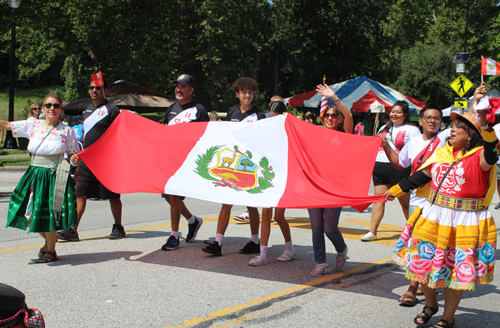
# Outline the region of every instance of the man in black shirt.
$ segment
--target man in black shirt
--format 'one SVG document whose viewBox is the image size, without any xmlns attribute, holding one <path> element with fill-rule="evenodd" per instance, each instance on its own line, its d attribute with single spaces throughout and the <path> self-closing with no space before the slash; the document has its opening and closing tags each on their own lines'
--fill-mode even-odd
<svg viewBox="0 0 500 328">
<path fill-rule="evenodd" d="M 233 84 L 233 90 L 240 101 L 240 104 L 228 109 L 226 121 L 239 122 L 254 122 L 258 120 L 266 118 L 265 114 L 256 108 L 252 103 L 255 91 L 258 89 L 258 84 L 254 79 L 242 77 L 236 80 Z M 229 223 L 231 211 L 233 205 L 227 204 L 223 204 L 219 215 L 216 237 L 214 242 L 209 244 L 201 249 L 205 252 L 217 256 L 222 256 L 221 248 L 224 235 Z M 247 207 L 249 214 L 251 233 L 251 239 L 239 252 L 243 254 L 253 254 L 260 253 L 260 246 L 258 237 L 260 221 L 258 210 L 254 207 Z"/>
<path fill-rule="evenodd" d="M 205 122 L 210 120 L 206 108 L 191 98 L 194 91 L 195 81 L 191 75 L 183 74 L 176 81 L 175 96 L 178 101 L 171 105 L 167 110 L 164 117 L 163 123 L 169 126 L 185 122 Z M 164 194 L 162 195 L 171 207 L 171 233 L 165 244 L 160 248 L 165 251 L 171 251 L 177 249 L 180 243 L 178 233 L 180 219 L 181 213 L 189 223 L 188 234 L 186 238 L 186 242 L 192 242 L 195 238 L 199 229 L 203 222 L 202 218 L 192 215 L 183 202 L 184 197 L 176 195 L 168 195 Z"/>
<path fill-rule="evenodd" d="M 114 218 L 114 222 L 109 239 L 120 239 L 124 237 L 126 233 L 121 223 L 122 215 L 122 204 L 120 199 L 120 195 L 109 190 L 100 183 L 83 161 L 79 161 L 75 175 L 76 183 L 77 211 L 77 225 L 61 231 L 57 232 L 57 237 L 62 240 L 73 241 L 79 241 L 77 229 L 86 207 L 87 198 L 109 199 L 111 210 Z M 116 106 L 105 99 L 104 92 L 107 86 L 106 81 L 103 86 L 95 86 L 94 81 L 90 80 L 89 93 L 93 103 L 87 107 L 83 115 L 84 121 L 84 139 L 83 137 L 84 148 L 89 147 L 99 139 L 114 121 L 121 112 Z"/>
</svg>

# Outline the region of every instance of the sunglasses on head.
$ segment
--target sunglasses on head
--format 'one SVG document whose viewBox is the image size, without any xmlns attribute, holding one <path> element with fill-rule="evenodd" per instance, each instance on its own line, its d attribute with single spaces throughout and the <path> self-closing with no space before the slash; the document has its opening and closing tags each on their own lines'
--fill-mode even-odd
<svg viewBox="0 0 500 328">
<path fill-rule="evenodd" d="M 95 89 L 97 91 L 101 90 L 102 87 L 101 86 L 95 87 L 97 86 L 89 86 L 89 90 L 93 90 L 92 91 Z"/>
<path fill-rule="evenodd" d="M 56 103 L 44 103 L 43 105 L 46 109 L 50 109 L 52 106 L 54 109 L 58 109 L 62 106 L 60 104 Z"/>
</svg>

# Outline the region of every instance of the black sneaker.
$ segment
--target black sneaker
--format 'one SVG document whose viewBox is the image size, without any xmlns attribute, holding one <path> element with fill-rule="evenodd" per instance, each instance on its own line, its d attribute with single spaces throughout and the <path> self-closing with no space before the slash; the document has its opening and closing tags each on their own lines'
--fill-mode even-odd
<svg viewBox="0 0 500 328">
<path fill-rule="evenodd" d="M 198 230 L 199 230 L 203 222 L 203 219 L 199 217 L 195 216 L 195 222 L 191 224 L 189 224 L 189 229 L 188 234 L 186 238 L 186 242 L 188 243 L 193 241 L 196 238 Z"/>
<path fill-rule="evenodd" d="M 124 238 L 126 234 L 123 226 L 121 225 L 113 224 L 113 226 L 111 234 L 109 235 L 109 239 L 120 239 Z"/>
<path fill-rule="evenodd" d="M 160 248 L 164 251 L 171 251 L 176 250 L 179 246 L 180 243 L 178 239 L 172 235 L 167 239 L 166 243 Z"/>
<path fill-rule="evenodd" d="M 222 255 L 221 250 L 221 245 L 220 247 L 217 241 L 212 242 L 214 243 L 209 243 L 208 246 L 205 246 L 201 249 L 205 252 L 211 254 L 215 256 L 220 256 Z"/>
<path fill-rule="evenodd" d="M 73 242 L 79 241 L 79 236 L 77 231 L 73 231 L 72 229 L 68 228 L 67 229 L 59 231 L 57 231 L 56 235 L 58 239 L 66 241 L 75 241 Z"/>
<path fill-rule="evenodd" d="M 257 244 L 252 241 L 249 241 L 243 248 L 239 250 L 239 253 L 244 254 L 255 254 L 260 253 L 260 244 L 261 243 Z"/>
</svg>

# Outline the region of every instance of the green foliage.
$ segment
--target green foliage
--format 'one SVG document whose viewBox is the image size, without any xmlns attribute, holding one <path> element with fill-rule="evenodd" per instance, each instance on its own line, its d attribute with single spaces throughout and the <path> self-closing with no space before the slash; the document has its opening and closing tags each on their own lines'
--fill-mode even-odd
<svg viewBox="0 0 500 328">
<path fill-rule="evenodd" d="M 222 146 L 213 146 L 208 149 L 206 153 L 202 155 L 198 155 L 198 159 L 194 162 L 198 165 L 197 166 L 194 171 L 202 177 L 209 180 L 216 181 L 220 181 L 217 179 L 212 177 L 209 172 L 208 166 L 213 159 L 214 156 L 217 152 Z"/>
<path fill-rule="evenodd" d="M 251 152 L 247 150 L 245 153 L 250 160 L 252 157 L 252 153 Z"/>
</svg>

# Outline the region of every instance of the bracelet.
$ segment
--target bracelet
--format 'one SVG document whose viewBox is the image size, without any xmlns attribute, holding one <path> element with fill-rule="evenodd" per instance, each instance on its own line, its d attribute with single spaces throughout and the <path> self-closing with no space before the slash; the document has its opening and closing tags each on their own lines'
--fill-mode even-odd
<svg viewBox="0 0 500 328">
<path fill-rule="evenodd" d="M 339 97 L 338 96 L 337 100 L 333 99 L 334 102 L 337 103 L 341 101 Z"/>
<path fill-rule="evenodd" d="M 483 130 L 485 130 L 489 129 L 489 125 L 488 124 L 485 126 L 481 126 L 479 127 Z"/>
</svg>

